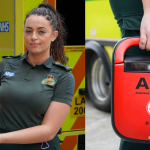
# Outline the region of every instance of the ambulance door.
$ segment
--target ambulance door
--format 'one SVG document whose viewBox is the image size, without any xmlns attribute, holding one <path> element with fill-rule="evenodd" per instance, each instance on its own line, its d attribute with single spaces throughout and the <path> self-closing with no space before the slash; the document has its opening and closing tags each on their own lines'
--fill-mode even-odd
<svg viewBox="0 0 150 150">
<path fill-rule="evenodd" d="M 15 22 L 14 23 L 15 17 L 15 0 L 0 0 L 0 56 L 9 54 L 10 55 L 14 55 L 15 51 Z M 0 59 L 1 61 L 1 56 Z"/>
</svg>

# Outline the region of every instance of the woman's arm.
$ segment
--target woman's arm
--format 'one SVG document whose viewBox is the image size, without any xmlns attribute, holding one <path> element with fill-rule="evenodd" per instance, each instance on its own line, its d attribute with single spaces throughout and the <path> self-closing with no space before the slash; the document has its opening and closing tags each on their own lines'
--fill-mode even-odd
<svg viewBox="0 0 150 150">
<path fill-rule="evenodd" d="M 7 133 L 4 133 L 0 134 L 0 143 L 8 143 L 15 144 L 13 143 L 19 144 L 23 144 L 38 143 L 45 142 L 53 139 L 62 125 L 69 111 L 70 107 L 70 105 L 68 104 L 52 101 L 49 106 L 46 112 L 43 120 L 41 125 L 24 129 Z"/>
<path fill-rule="evenodd" d="M 140 40 L 139 47 L 142 49 L 148 49 L 146 50 L 150 51 L 150 0 L 142 0 L 143 5 L 144 13 L 141 24 L 140 33 Z"/>
</svg>

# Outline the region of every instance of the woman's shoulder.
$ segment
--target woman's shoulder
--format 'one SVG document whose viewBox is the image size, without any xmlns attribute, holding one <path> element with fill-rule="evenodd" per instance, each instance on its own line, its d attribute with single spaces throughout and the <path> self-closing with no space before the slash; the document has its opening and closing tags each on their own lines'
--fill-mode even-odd
<svg viewBox="0 0 150 150">
<path fill-rule="evenodd" d="M 60 92 L 64 92 L 62 93 L 63 97 L 66 97 L 63 95 L 66 95 L 67 93 L 67 100 L 68 98 L 68 93 L 69 95 L 73 95 L 74 91 L 75 83 L 75 79 L 73 73 L 69 71 L 72 71 L 72 68 L 70 66 L 64 65 L 59 62 L 55 61 L 55 62 L 52 68 L 50 69 L 53 69 L 49 72 L 51 72 L 55 70 L 56 73 L 56 69 L 58 71 L 57 76 L 55 73 L 56 77 L 56 82 L 57 86 L 55 86 L 59 89 L 55 89 L 60 95 Z M 71 97 L 70 97 L 71 99 L 73 98 Z M 65 89 L 65 93 L 64 91 Z"/>
<path fill-rule="evenodd" d="M 2 56 L 2 60 L 0 62 L 2 64 L 7 64 L 7 63 L 11 64 L 18 65 L 20 64 L 18 60 L 20 60 L 22 54 L 18 54 L 20 55 L 4 55 Z"/>
<path fill-rule="evenodd" d="M 72 71 L 72 68 L 70 66 L 64 65 L 57 61 L 56 61 L 52 64 L 54 64 L 54 68 L 56 68 L 60 71 L 65 72 L 63 71 L 68 72 Z"/>
<path fill-rule="evenodd" d="M 57 61 L 56 61 L 52 64 L 54 64 L 53 67 L 52 67 L 50 72 L 56 73 L 60 75 L 57 76 L 61 79 L 67 79 L 68 77 L 68 79 L 71 83 L 74 82 L 74 77 L 72 73 L 73 72 L 69 72 L 73 70 L 72 69 L 70 66 L 64 65 Z"/>
<path fill-rule="evenodd" d="M 22 54 L 18 54 L 20 55 L 3 55 L 2 58 L 20 58 Z"/>
</svg>

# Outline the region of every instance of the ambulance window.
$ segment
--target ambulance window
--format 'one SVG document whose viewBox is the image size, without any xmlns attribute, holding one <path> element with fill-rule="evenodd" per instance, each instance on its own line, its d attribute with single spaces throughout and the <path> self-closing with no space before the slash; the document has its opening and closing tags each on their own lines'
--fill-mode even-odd
<svg viewBox="0 0 150 150">
<path fill-rule="evenodd" d="M 73 0 L 68 0 L 62 1 L 64 0 L 58 0 L 60 1 L 56 1 L 56 8 L 60 14 L 62 14 L 65 19 L 65 23 L 67 28 L 68 33 L 67 44 L 65 45 L 85 45 L 85 2 L 84 0 L 80 0 L 76 1 L 77 0 L 71 1 Z"/>
</svg>

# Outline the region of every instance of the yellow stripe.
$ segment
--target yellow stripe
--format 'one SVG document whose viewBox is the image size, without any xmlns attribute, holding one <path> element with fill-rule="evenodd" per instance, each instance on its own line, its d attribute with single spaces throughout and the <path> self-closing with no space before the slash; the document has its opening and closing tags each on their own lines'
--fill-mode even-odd
<svg viewBox="0 0 150 150">
<path fill-rule="evenodd" d="M 112 62 L 112 58 L 113 48 L 115 47 L 111 46 L 104 46 L 104 48 L 106 51 L 109 57 L 110 61 L 111 62 Z"/>
<path fill-rule="evenodd" d="M 38 7 L 38 5 L 42 3 L 44 1 L 42 0 L 24 0 L 24 17 L 25 19 L 26 14 L 30 12 L 33 8 Z"/>
<path fill-rule="evenodd" d="M 69 60 L 67 64 L 69 66 L 72 68 L 74 68 L 75 65 L 80 57 L 82 53 L 83 52 L 80 52 L 72 54 L 71 52 L 68 52 L 64 55 L 66 56 L 70 59 Z M 62 130 L 65 131 L 69 131 L 73 125 L 76 120 L 76 118 L 72 118 L 70 117 L 71 115 L 71 111 L 70 113 L 71 109 L 70 108 L 70 110 L 62 126 Z"/>
<path fill-rule="evenodd" d="M 79 95 L 79 89 L 84 88 L 85 88 L 85 76 L 81 83 L 73 97 L 72 102 L 72 107 L 70 108 L 71 112 L 70 116 L 71 118 L 76 116 L 72 114 L 76 113 L 74 112 L 77 111 L 75 112 L 79 115 L 78 116 L 82 117 L 80 116 L 84 117 L 86 115 L 84 113 L 80 115 L 79 113 L 79 109 L 81 107 L 82 107 L 81 110 L 82 108 L 84 112 L 85 103 L 83 103 L 77 106 L 78 108 L 76 109 L 75 110 L 75 105 L 74 102 L 75 104 L 74 97 L 77 96 L 81 96 L 81 97 L 83 96 Z"/>
<path fill-rule="evenodd" d="M 55 10 L 56 8 L 56 0 L 55 1 Z"/>
<path fill-rule="evenodd" d="M 69 61 L 68 60 L 67 65 L 71 67 L 71 68 L 75 68 L 74 67 L 76 64 L 78 60 L 82 54 L 82 52 L 78 52 L 74 53 L 70 52 L 65 53 L 65 56 L 68 57 Z"/>
<path fill-rule="evenodd" d="M 82 52 L 72 53 L 73 52 L 68 52 L 64 55 L 67 56 L 69 58 L 69 62 L 66 64 L 69 66 L 73 68 L 74 68 L 74 67 L 76 64 L 78 60 L 82 54 Z M 76 120 L 76 118 L 71 118 L 71 108 L 62 126 L 62 130 L 65 131 L 69 131 L 75 122 Z M 85 88 L 85 78 L 84 78 L 80 85 L 78 89 L 79 89 L 80 88 Z M 78 91 L 79 92 L 78 90 L 77 91 L 74 95 L 74 96 L 78 96 L 79 95 Z M 61 140 L 64 140 L 65 137 L 61 137 Z"/>
<path fill-rule="evenodd" d="M 79 89 L 84 88 L 85 88 L 85 76 L 81 83 L 76 92 L 74 95 L 74 96 L 78 96 L 79 94 Z"/>
<path fill-rule="evenodd" d="M 85 46 L 65 46 L 64 50 L 66 51 L 64 52 L 84 52 L 85 50 Z"/>
<path fill-rule="evenodd" d="M 60 137 L 63 136 L 70 136 L 77 135 L 81 135 L 85 134 L 85 130 L 73 130 L 75 131 L 65 132 L 61 132 L 63 133 L 59 135 Z"/>
<path fill-rule="evenodd" d="M 16 0 L 15 3 L 15 15 L 16 19 L 14 20 L 16 20 L 15 25 L 16 26 L 15 29 L 15 36 L 16 34 L 15 39 L 15 55 L 17 55 L 21 53 L 23 54 L 24 52 L 24 31 L 23 33 L 24 29 L 24 0 Z"/>
<path fill-rule="evenodd" d="M 78 150 L 77 147 L 78 146 L 77 143 L 73 150 Z"/>
</svg>

